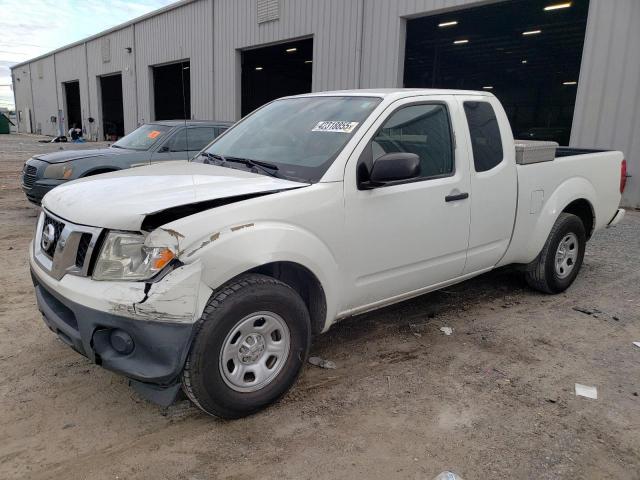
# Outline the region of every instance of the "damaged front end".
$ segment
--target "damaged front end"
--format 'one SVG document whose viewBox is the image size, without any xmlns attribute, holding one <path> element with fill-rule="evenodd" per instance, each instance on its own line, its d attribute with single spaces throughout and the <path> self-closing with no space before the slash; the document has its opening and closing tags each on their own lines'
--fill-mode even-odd
<svg viewBox="0 0 640 480">
<path fill-rule="evenodd" d="M 102 300 L 110 306 L 109 310 L 100 309 L 98 300 L 90 297 L 100 294 L 88 291 L 80 298 L 71 299 L 61 294 L 47 282 L 40 272 L 34 269 L 33 274 L 37 303 L 46 324 L 67 345 L 99 365 L 129 378 L 135 389 L 148 399 L 166 406 L 173 402 L 179 389 L 181 372 L 186 359 L 194 332 L 193 314 L 196 299 L 193 294 L 186 294 L 182 288 L 172 288 L 173 282 L 160 282 L 151 286 L 146 301 L 130 303 L 113 292 L 106 291 Z M 182 306 L 181 312 L 173 306 L 165 312 L 172 298 Z M 97 308 L 87 307 L 91 303 L 95 303 Z"/>
<path fill-rule="evenodd" d="M 43 208 L 30 249 L 30 264 L 39 308 L 47 325 L 65 343 L 97 364 L 128 377 L 133 386 L 148 399 L 166 405 L 172 402 L 180 387 L 180 377 L 194 334 L 195 327 L 213 291 L 203 281 L 203 260 L 197 252 L 227 233 L 228 228 L 201 236 L 196 216 L 217 208 L 308 185 L 244 171 L 194 163 L 167 162 L 162 164 L 99 176 L 91 180 L 76 180 L 53 190 L 43 198 Z"/>
<path fill-rule="evenodd" d="M 38 225 L 38 233 L 30 249 L 30 263 L 38 307 L 46 324 L 64 343 L 103 367 L 126 376 L 137 391 L 150 400 L 163 405 L 171 404 L 180 388 L 180 376 L 194 333 L 194 327 L 212 291 L 201 283 L 201 263 L 197 260 L 187 264 L 180 263 L 180 236 L 170 231 L 159 230 L 155 235 L 146 235 L 144 240 L 151 239 L 161 243 L 172 252 L 171 259 L 160 270 L 144 281 L 133 281 L 122 278 L 97 281 L 92 277 L 105 247 L 107 232 L 96 229 L 92 255 L 80 262 L 78 258 L 81 244 L 73 240 L 75 228 L 84 229 L 44 211 Z M 53 237 L 42 240 L 43 233 L 52 222 L 56 222 Z"/>
</svg>

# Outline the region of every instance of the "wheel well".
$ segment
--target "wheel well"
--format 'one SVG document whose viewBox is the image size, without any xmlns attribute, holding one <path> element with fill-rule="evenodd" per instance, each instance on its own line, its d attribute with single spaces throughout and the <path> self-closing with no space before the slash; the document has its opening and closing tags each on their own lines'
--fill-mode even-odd
<svg viewBox="0 0 640 480">
<path fill-rule="evenodd" d="M 591 237 L 595 221 L 595 216 L 591 205 L 586 199 L 579 199 L 570 203 L 563 211 L 564 212 L 576 215 L 580 218 L 585 228 L 587 239 Z"/>
<path fill-rule="evenodd" d="M 108 173 L 110 172 L 117 171 L 117 169 L 103 168 L 101 169 L 97 169 L 86 173 L 81 177 L 85 177 L 92 176 L 104 173 Z"/>
<path fill-rule="evenodd" d="M 307 306 L 310 315 L 313 334 L 319 334 L 323 329 L 325 324 L 327 308 L 324 290 L 320 282 L 314 274 L 304 266 L 291 262 L 274 262 L 254 268 L 249 272 L 258 273 L 276 278 L 290 286 L 300 295 Z"/>
</svg>

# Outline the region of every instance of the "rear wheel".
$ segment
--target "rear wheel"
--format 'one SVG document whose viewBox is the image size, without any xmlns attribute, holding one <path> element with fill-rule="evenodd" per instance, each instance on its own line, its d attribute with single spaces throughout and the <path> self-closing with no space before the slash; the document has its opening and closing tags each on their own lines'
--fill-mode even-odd
<svg viewBox="0 0 640 480">
<path fill-rule="evenodd" d="M 255 274 L 243 276 L 221 288 L 210 300 L 198 325 L 199 329 L 186 362 L 182 378 L 184 391 L 191 400 L 206 413 L 225 418 L 238 418 L 255 412 L 280 398 L 294 383 L 306 358 L 309 349 L 311 330 L 309 313 L 301 297 L 287 285 L 271 277 Z"/>
<path fill-rule="evenodd" d="M 584 226 L 580 218 L 575 215 L 567 213 L 561 213 L 555 223 L 541 252 L 535 260 L 529 265 L 525 275 L 528 283 L 531 287 L 546 293 L 559 293 L 567 289 L 573 282 L 578 274 L 582 264 L 586 243 L 586 235 Z"/>
</svg>

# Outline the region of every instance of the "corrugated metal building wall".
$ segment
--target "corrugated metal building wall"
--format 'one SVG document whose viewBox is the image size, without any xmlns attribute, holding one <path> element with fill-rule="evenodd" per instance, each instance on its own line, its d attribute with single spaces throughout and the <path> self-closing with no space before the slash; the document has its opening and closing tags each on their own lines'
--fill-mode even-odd
<svg viewBox="0 0 640 480">
<path fill-rule="evenodd" d="M 571 136 L 571 145 L 607 149 L 614 148 L 624 152 L 628 161 L 628 172 L 631 176 L 628 181 L 623 200 L 624 205 L 640 208 L 640 0 L 591 0 Z"/>
<path fill-rule="evenodd" d="M 313 59 L 312 90 L 317 91 L 352 88 L 357 88 L 360 49 L 359 34 L 361 27 L 363 0 L 280 0 L 279 20 L 258 24 L 256 0 L 215 0 L 214 5 L 214 66 L 215 112 L 218 119 L 237 119 L 240 114 L 240 50 L 305 37 L 313 37 Z"/>
<path fill-rule="evenodd" d="M 213 117 L 212 65 L 214 56 L 211 43 L 212 5 L 209 0 L 202 0 L 197 2 L 190 3 L 169 12 L 146 19 L 135 25 L 136 69 L 139 114 L 138 118 L 141 123 L 153 119 L 153 106 L 151 66 L 190 59 L 191 97 L 191 112 L 193 117 L 201 119 Z"/>
<path fill-rule="evenodd" d="M 31 81 L 31 91 L 33 98 L 33 118 L 32 127 L 34 132 L 41 132 L 44 134 L 55 134 L 57 131 L 57 123 L 51 123 L 51 116 L 57 116 L 57 104 L 55 74 L 55 69 L 53 57 L 51 56 L 39 60 L 29 65 Z"/>
<path fill-rule="evenodd" d="M 25 64 L 12 68 L 12 81 L 17 113 L 16 112 L 17 122 L 17 128 L 19 132 L 32 133 L 32 127 L 30 118 L 33 114 L 33 100 L 31 90 L 30 64 Z"/>
<path fill-rule="evenodd" d="M 178 3 L 54 53 L 13 68 L 16 104 L 23 112 L 20 130 L 27 131 L 27 108 L 32 110 L 34 131 L 40 126 L 42 133 L 54 135 L 58 127 L 49 120 L 64 106 L 62 82 L 77 79 L 80 83 L 84 124 L 89 115 L 99 120 L 91 133 L 97 138 L 101 134 L 100 115 L 99 75 L 122 72 L 126 133 L 142 122 L 153 119 L 151 66 L 189 59 L 191 63 L 191 111 L 194 118 L 233 120 L 240 116 L 241 50 L 306 37 L 313 38 L 312 91 L 349 88 L 396 87 L 402 85 L 406 20 L 413 17 L 500 1 L 449 0 L 184 0 Z M 640 207 L 640 47 L 640 0 L 591 0 L 571 138 L 571 145 L 620 149 L 626 153 L 631 176 L 624 199 L 625 205 Z M 258 5 L 261 1 L 276 13 L 277 20 L 258 23 Z M 102 51 L 105 38 L 110 46 L 110 60 L 104 61 Z"/>
<path fill-rule="evenodd" d="M 95 139 L 96 132 L 92 131 L 93 127 L 87 119 L 95 115 L 91 110 L 87 78 L 87 65 L 86 44 L 82 43 L 65 50 L 55 53 L 53 57 L 55 64 L 57 91 L 57 103 L 52 105 L 48 106 L 48 111 L 55 111 L 49 115 L 57 115 L 57 108 L 66 111 L 66 104 L 64 83 L 75 81 L 79 82 L 80 94 L 81 115 L 83 128 Z M 50 134 L 57 135 L 57 124 Z M 67 128 L 63 128 L 63 132 L 66 132 Z"/>
<path fill-rule="evenodd" d="M 382 87 L 395 87 L 402 86 L 406 22 L 407 18 L 428 14 L 441 13 L 458 8 L 495 2 L 471 0 L 366 0 L 366 6 L 364 10 L 363 51 L 363 58 L 361 76 L 361 88 Z"/>
<path fill-rule="evenodd" d="M 124 110 L 124 123 L 126 133 L 134 130 L 138 124 L 137 101 L 135 90 L 135 66 L 133 50 L 133 38 L 134 26 L 129 27 L 110 33 L 86 43 L 87 53 L 89 104 L 93 117 L 97 119 L 96 136 L 102 138 L 101 112 L 100 77 L 120 73 L 122 77 L 122 87 Z M 132 48 L 131 52 L 127 52 L 127 48 Z"/>
</svg>

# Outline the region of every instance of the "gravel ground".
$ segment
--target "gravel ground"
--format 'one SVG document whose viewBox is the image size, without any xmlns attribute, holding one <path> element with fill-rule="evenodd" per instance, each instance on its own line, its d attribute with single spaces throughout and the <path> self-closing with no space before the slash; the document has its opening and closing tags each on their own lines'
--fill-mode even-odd
<svg viewBox="0 0 640 480">
<path fill-rule="evenodd" d="M 176 479 L 305 478 L 430 479 L 447 468 L 469 479 L 639 479 L 640 471 L 640 349 L 631 343 L 640 339 L 640 212 L 630 212 L 618 227 L 596 234 L 588 246 L 583 269 L 574 285 L 564 294 L 549 297 L 529 290 L 517 273 L 505 268 L 467 282 L 389 308 L 344 321 L 314 342 L 312 353 L 337 363 L 335 371 L 308 366 L 292 391 L 280 403 L 252 417 L 236 421 L 223 421 L 208 417 L 183 400 L 164 410 L 137 397 L 123 378 L 99 368 L 61 343 L 44 325 L 37 310 L 28 272 L 27 249 L 38 211 L 21 194 L 18 178 L 23 162 L 35 152 L 56 150 L 60 146 L 40 144 L 35 136 L 5 135 L 0 136 L 0 249 L 2 253 L 0 321 L 0 478 L 59 479 Z M 598 400 L 574 396 L 574 383 L 597 386 Z M 441 326 L 453 327 L 452 336 L 442 335 Z M 598 312 L 588 315 L 575 308 Z"/>
</svg>

